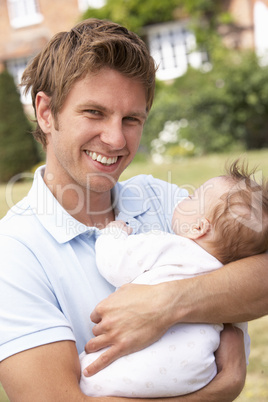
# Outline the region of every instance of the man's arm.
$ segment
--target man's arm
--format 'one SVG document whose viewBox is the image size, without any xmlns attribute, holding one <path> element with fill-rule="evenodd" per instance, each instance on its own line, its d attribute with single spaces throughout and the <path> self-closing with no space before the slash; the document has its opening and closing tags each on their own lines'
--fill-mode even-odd
<svg viewBox="0 0 268 402">
<path fill-rule="evenodd" d="M 252 320 L 268 314 L 268 254 L 262 254 L 231 263 L 218 270 L 206 275 L 183 281 L 185 283 L 177 283 L 177 289 L 175 287 L 171 290 L 173 298 L 175 297 L 174 303 L 176 307 L 172 313 L 178 316 L 173 317 L 174 321 L 215 323 L 218 322 L 243 322 Z"/>
<path fill-rule="evenodd" d="M 8 358 L 0 363 L 0 380 L 9 398 L 12 402 L 45 401 L 75 401 L 80 402 L 88 400 L 82 393 L 79 388 L 80 370 L 80 364 L 74 341 L 61 341 L 23 351 Z"/>
<path fill-rule="evenodd" d="M 61 341 L 30 349 L 12 356 L 6 359 L 0 363 L 0 380 L 11 402 L 27 402 L 31 401 L 38 402 L 73 402 L 100 401 L 109 402 L 111 398 L 107 397 L 100 398 L 88 397 L 82 393 L 79 386 L 80 376 L 80 363 L 74 341 Z M 126 398 L 112 398 L 116 400 L 124 401 Z M 135 400 L 139 402 L 143 400 Z"/>
<path fill-rule="evenodd" d="M 92 400 L 107 402 L 112 401 L 126 401 L 126 398 L 112 398 L 106 397 L 96 398 L 88 397 L 81 393 L 79 386 L 80 372 L 79 361 L 74 341 L 62 341 L 34 348 L 17 354 L 5 360 L 0 363 L 0 379 L 9 398 L 13 402 L 27 402 L 31 401 L 40 402 L 60 401 L 77 402 L 84 402 Z M 160 401 L 189 402 L 228 402 L 233 401 L 240 392 L 243 386 L 245 377 L 245 359 L 241 358 L 243 349 L 243 336 L 241 331 L 230 327 L 223 334 L 217 358 L 217 362 L 219 369 L 219 373 L 209 385 L 196 393 L 185 396 L 168 399 L 161 399 Z M 131 401 L 141 402 L 147 400 L 139 399 L 131 399 Z M 150 399 L 150 402 L 159 402 L 160 399 Z"/>
<path fill-rule="evenodd" d="M 214 323 L 239 322 L 251 320 L 268 314 L 268 255 L 266 254 L 237 261 L 207 275 L 201 275 L 194 278 L 158 284 L 153 286 L 149 285 L 137 285 L 131 284 L 123 286 L 117 291 L 101 302 L 92 313 L 91 318 L 97 325 L 92 329 L 95 336 L 86 344 L 86 352 L 92 352 L 110 346 L 108 350 L 90 366 L 89 375 L 93 374 L 121 356 L 131 353 L 144 348 L 160 338 L 169 327 L 179 322 L 197 322 Z"/>
</svg>

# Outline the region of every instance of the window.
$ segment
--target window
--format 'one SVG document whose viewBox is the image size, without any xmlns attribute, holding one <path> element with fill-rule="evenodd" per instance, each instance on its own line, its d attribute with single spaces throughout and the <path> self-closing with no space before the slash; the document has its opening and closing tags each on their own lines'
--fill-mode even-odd
<svg viewBox="0 0 268 402">
<path fill-rule="evenodd" d="M 261 65 L 266 66 L 268 65 L 268 30 L 267 26 L 268 18 L 268 6 L 261 2 L 257 1 L 254 6 L 254 15 L 255 37 L 255 46 L 256 52 L 260 59 Z"/>
<path fill-rule="evenodd" d="M 80 11 L 82 12 L 86 11 L 89 7 L 92 8 L 100 8 L 104 6 L 106 2 L 106 0 L 78 0 L 79 6 Z"/>
<path fill-rule="evenodd" d="M 182 75 L 186 72 L 189 66 L 196 68 L 201 67 L 204 63 L 208 61 L 206 52 L 201 52 L 196 50 L 196 43 L 194 34 L 188 30 L 184 24 L 178 23 L 170 23 L 164 24 L 151 26 L 147 31 L 150 50 L 152 56 L 158 65 L 157 78 L 163 80 L 173 79 Z"/>
<path fill-rule="evenodd" d="M 6 65 L 7 69 L 12 76 L 13 76 L 15 84 L 18 86 L 20 84 L 22 75 L 28 63 L 31 59 L 32 58 L 22 58 L 18 59 L 13 59 L 6 61 Z M 19 88 L 20 93 L 21 97 L 21 102 L 24 104 L 31 104 L 32 102 L 31 98 L 31 94 L 29 93 L 25 96 L 24 92 L 23 94 L 24 88 Z"/>
<path fill-rule="evenodd" d="M 32 25 L 38 24 L 43 21 L 43 17 L 40 12 L 39 5 L 37 0 L 8 0 L 8 7 L 10 23 L 12 27 L 16 29 Z"/>
</svg>

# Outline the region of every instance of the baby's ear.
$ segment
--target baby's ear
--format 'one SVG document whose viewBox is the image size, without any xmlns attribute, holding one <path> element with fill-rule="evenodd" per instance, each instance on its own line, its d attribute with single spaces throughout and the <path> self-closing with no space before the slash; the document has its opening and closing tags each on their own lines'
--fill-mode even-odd
<svg viewBox="0 0 268 402">
<path fill-rule="evenodd" d="M 210 231 L 211 227 L 210 223 L 209 222 L 206 218 L 202 218 L 200 221 L 193 226 L 191 231 L 189 232 L 187 237 L 193 240 L 195 240 L 205 235 Z"/>
</svg>

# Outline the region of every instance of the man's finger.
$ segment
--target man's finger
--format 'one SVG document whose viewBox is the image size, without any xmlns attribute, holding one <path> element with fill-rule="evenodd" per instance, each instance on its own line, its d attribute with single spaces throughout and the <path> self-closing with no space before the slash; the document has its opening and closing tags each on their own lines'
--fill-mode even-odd
<svg viewBox="0 0 268 402">
<path fill-rule="evenodd" d="M 96 308 L 92 311 L 92 312 L 90 316 L 91 321 L 97 324 L 101 321 L 102 318 L 101 317 L 97 311 Z"/>
<path fill-rule="evenodd" d="M 95 374 L 109 365 L 119 357 L 116 349 L 117 348 L 112 346 L 102 353 L 98 359 L 97 359 L 91 364 L 83 370 L 83 374 L 87 377 L 89 377 Z"/>
<path fill-rule="evenodd" d="M 90 353 L 98 351 L 102 349 L 111 345 L 111 342 L 108 342 L 107 336 L 104 334 L 105 335 L 101 335 L 95 338 L 90 339 L 85 346 L 85 349 L 86 353 Z"/>
<path fill-rule="evenodd" d="M 107 332 L 103 330 L 100 324 L 99 322 L 99 324 L 94 326 L 92 329 L 92 333 L 93 333 L 95 337 L 102 335 L 106 333 Z"/>
</svg>

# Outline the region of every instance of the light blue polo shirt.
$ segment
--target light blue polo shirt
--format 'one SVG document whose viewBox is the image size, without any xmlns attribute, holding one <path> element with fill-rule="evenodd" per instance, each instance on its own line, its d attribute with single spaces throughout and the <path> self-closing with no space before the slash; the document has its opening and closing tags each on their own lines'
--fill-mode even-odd
<svg viewBox="0 0 268 402">
<path fill-rule="evenodd" d="M 0 279 L 0 360 L 27 349 L 56 341 L 67 340 L 75 340 L 79 354 L 82 352 L 87 341 L 93 336 L 92 331 L 93 324 L 90 320 L 90 314 L 96 305 L 115 290 L 98 272 L 95 262 L 95 240 L 99 233 L 97 228 L 86 226 L 76 220 L 63 209 L 46 186 L 42 178 L 44 166 L 36 171 L 32 187 L 27 197 L 14 206 L 0 222 L 0 254 L 1 258 Z M 188 194 L 176 186 L 146 175 L 140 175 L 122 183 L 117 183 L 112 191 L 113 203 L 117 218 L 126 221 L 133 229 L 133 235 L 155 229 L 171 231 L 171 219 L 174 206 Z"/>
</svg>

